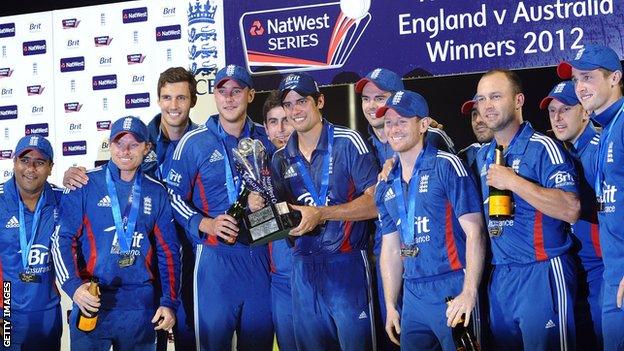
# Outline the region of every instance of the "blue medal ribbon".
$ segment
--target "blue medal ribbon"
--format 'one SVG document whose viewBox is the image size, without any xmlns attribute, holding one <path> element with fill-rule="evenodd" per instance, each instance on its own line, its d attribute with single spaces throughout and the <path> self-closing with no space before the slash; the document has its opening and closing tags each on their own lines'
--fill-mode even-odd
<svg viewBox="0 0 624 351">
<path fill-rule="evenodd" d="M 415 217 L 416 193 L 417 185 L 412 183 L 413 180 L 418 178 L 423 157 L 424 147 L 423 148 L 418 155 L 416 163 L 412 172 L 412 176 L 408 184 L 408 192 L 407 207 L 404 197 L 402 182 L 402 173 L 398 167 L 399 175 L 393 179 L 393 187 L 397 201 L 399 216 L 401 221 L 400 228 L 400 233 L 402 241 L 405 245 L 413 245 L 415 241 Z"/>
<path fill-rule="evenodd" d="M 124 231 L 123 221 L 120 209 L 120 203 L 117 195 L 117 191 L 109 167 L 106 171 L 106 182 L 109 196 L 111 200 L 111 207 L 119 243 L 121 253 L 125 254 L 129 252 L 131 248 L 132 237 L 134 233 L 138 216 L 140 201 L 142 178 L 140 167 L 136 171 L 134 183 L 132 189 L 132 201 L 126 229 Z"/>
<path fill-rule="evenodd" d="M 320 192 L 317 191 L 310 174 L 306 168 L 300 155 L 296 157 L 298 167 L 300 171 L 301 177 L 316 206 L 325 206 L 329 185 L 329 177 L 330 163 L 333 147 L 333 138 L 334 130 L 333 125 L 329 124 L 327 126 L 327 153 L 323 156 L 322 173 Z"/>
<path fill-rule="evenodd" d="M 609 140 L 612 128 L 615 124 L 620 116 L 624 113 L 624 103 L 621 107 L 607 128 L 603 128 L 599 144 L 599 153 L 598 158 L 596 162 L 596 171 L 595 189 L 596 197 L 599 203 L 603 202 L 602 201 L 602 190 L 604 175 L 604 165 L 606 157 L 607 157 Z"/>
<path fill-rule="evenodd" d="M 28 239 L 26 234 L 25 209 L 18 191 L 19 223 L 19 234 L 22 264 L 25 271 L 28 267 L 28 256 L 36 236 L 41 215 L 41 209 L 45 200 L 45 190 L 44 188 L 37 203 L 33 218 L 31 229 L 31 234 Z"/>
<path fill-rule="evenodd" d="M 220 139 L 222 146 L 224 161 L 224 165 L 226 177 L 226 185 L 228 197 L 229 205 L 233 204 L 237 199 L 240 191 L 241 183 L 240 179 L 234 177 L 231 166 L 229 155 L 227 151 L 226 143 L 227 133 L 223 129 L 219 122 L 218 128 Z M 250 137 L 250 129 L 246 122 L 240 138 Z"/>
</svg>

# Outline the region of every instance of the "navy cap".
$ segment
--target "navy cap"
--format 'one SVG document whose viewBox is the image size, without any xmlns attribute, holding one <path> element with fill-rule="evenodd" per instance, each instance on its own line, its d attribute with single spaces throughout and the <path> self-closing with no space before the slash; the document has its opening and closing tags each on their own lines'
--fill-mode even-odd
<svg viewBox="0 0 624 351">
<path fill-rule="evenodd" d="M 394 72 L 390 70 L 383 68 L 377 68 L 372 71 L 368 73 L 365 77 L 361 79 L 356 83 L 355 88 L 356 93 L 361 93 L 365 85 L 370 82 L 374 83 L 376 86 L 382 90 L 390 92 L 394 92 L 405 89 L 402 79 Z"/>
<path fill-rule="evenodd" d="M 110 140 L 111 141 L 115 140 L 118 136 L 124 133 L 132 133 L 139 142 L 143 142 L 147 140 L 148 134 L 147 128 L 144 122 L 138 118 L 133 116 L 126 116 L 128 117 L 123 117 L 115 121 L 111 127 Z"/>
<path fill-rule="evenodd" d="M 561 62 L 557 67 L 557 74 L 562 79 L 572 79 L 572 68 L 574 68 L 585 71 L 591 71 L 599 68 L 603 68 L 609 71 L 622 71 L 622 65 L 615 51 L 609 47 L 603 45 L 593 44 L 587 44 L 577 52 L 575 57 L 571 60 L 566 62 Z"/>
<path fill-rule="evenodd" d="M 288 75 L 280 82 L 279 89 L 281 93 L 282 100 L 288 92 L 292 90 L 296 91 L 300 96 L 306 97 L 316 93 L 320 92 L 317 84 L 313 77 L 306 73 L 302 72 L 294 73 Z"/>
<path fill-rule="evenodd" d="M 240 66 L 231 64 L 221 69 L 217 72 L 215 77 L 216 87 L 219 88 L 226 82 L 229 80 L 234 80 L 240 84 L 241 84 L 243 88 L 248 87 L 249 89 L 253 89 L 253 82 L 251 77 L 245 68 Z"/>
<path fill-rule="evenodd" d="M 567 81 L 561 82 L 554 86 L 550 92 L 548 96 L 542 99 L 539 106 L 542 110 L 547 108 L 551 101 L 555 99 L 566 105 L 570 106 L 574 106 L 580 103 L 576 94 L 573 81 Z"/>
<path fill-rule="evenodd" d="M 46 160 L 53 161 L 53 149 L 49 141 L 45 137 L 38 135 L 34 134 L 23 137 L 19 140 L 15 149 L 15 156 L 20 157 L 25 153 L 29 151 L 35 150 L 42 154 Z"/>
<path fill-rule="evenodd" d="M 467 101 L 463 103 L 460 110 L 463 115 L 470 115 L 473 108 L 476 103 L 476 99 L 477 95 L 475 95 L 472 99 Z"/>
<path fill-rule="evenodd" d="M 376 113 L 376 117 L 379 118 L 383 117 L 388 109 L 392 109 L 400 115 L 400 116 L 408 118 L 415 117 L 428 117 L 429 113 L 428 105 L 425 99 L 418 93 L 406 90 L 401 90 L 392 94 L 387 100 L 385 105 L 379 108 Z"/>
</svg>

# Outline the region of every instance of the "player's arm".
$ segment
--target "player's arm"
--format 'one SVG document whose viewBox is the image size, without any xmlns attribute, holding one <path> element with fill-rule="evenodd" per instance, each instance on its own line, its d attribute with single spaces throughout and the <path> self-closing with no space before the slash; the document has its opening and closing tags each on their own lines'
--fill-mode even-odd
<svg viewBox="0 0 624 351">
<path fill-rule="evenodd" d="M 381 252 L 380 257 L 380 267 L 383 284 L 383 291 L 386 305 L 387 315 L 385 329 L 392 342 L 399 345 L 399 337 L 401 332 L 400 321 L 400 314 L 397 308 L 398 299 L 401 291 L 402 285 L 403 264 L 400 251 L 401 243 L 399 233 L 397 231 L 383 235 Z"/>
<path fill-rule="evenodd" d="M 64 187 L 71 190 L 75 190 L 82 187 L 87 184 L 89 179 L 85 167 L 79 166 L 72 166 L 67 169 L 64 174 L 62 183 Z"/>
</svg>

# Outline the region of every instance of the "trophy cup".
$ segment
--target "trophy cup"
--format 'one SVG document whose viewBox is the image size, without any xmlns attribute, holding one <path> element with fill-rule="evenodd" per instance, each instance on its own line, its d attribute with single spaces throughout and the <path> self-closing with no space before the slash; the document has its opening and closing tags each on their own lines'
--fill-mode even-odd
<svg viewBox="0 0 624 351">
<path fill-rule="evenodd" d="M 248 138 L 244 138 L 239 141 L 238 148 L 232 149 L 234 157 L 234 164 L 244 181 L 243 190 L 238 199 L 246 201 L 246 195 L 251 191 L 259 193 L 265 201 L 266 207 L 252 213 L 245 211 L 237 211 L 237 216 L 234 216 L 245 229 L 239 232 L 237 240 L 244 244 L 255 246 L 287 237 L 291 229 L 297 226 L 301 219 L 301 213 L 291 210 L 285 201 L 281 202 L 276 197 L 273 185 L 268 155 L 264 146 L 261 141 Z"/>
</svg>

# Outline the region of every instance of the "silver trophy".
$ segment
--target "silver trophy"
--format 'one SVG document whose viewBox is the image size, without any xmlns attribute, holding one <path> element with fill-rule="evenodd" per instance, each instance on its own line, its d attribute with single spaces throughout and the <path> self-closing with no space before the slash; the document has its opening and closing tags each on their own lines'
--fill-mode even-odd
<svg viewBox="0 0 624 351">
<path fill-rule="evenodd" d="M 264 146 L 261 141 L 249 138 L 242 138 L 236 149 L 232 149 L 235 166 L 244 183 L 244 189 L 241 195 L 246 194 L 243 198 L 251 191 L 258 193 L 265 201 L 266 206 L 258 211 L 250 213 L 246 212 L 236 219 L 247 229 L 240 232 L 237 241 L 249 245 L 259 245 L 286 237 L 292 228 L 296 227 L 301 219 L 300 213 L 290 209 L 285 201 L 279 201 L 275 193 L 271 172 L 269 157 Z"/>
</svg>

